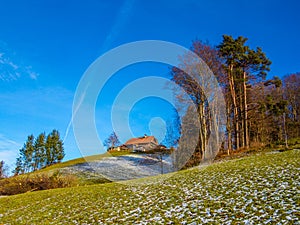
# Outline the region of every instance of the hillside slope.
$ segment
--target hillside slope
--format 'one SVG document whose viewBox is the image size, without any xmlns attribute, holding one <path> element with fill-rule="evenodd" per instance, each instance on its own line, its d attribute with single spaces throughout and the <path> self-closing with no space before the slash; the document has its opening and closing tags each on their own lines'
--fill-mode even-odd
<svg viewBox="0 0 300 225">
<path fill-rule="evenodd" d="M 152 154 L 134 154 L 127 152 L 114 152 L 98 155 L 88 156 L 84 158 L 80 158 L 52 165 L 43 169 L 33 172 L 32 175 L 36 174 L 51 173 L 58 171 L 62 174 L 71 174 L 80 179 L 80 185 L 103 183 L 108 183 L 112 181 L 117 181 L 135 179 L 145 177 L 158 175 L 162 173 L 168 173 L 173 171 L 173 168 L 171 158 L 167 155 L 162 156 L 162 162 L 158 157 L 158 155 Z"/>
<path fill-rule="evenodd" d="M 189 224 L 206 223 L 229 224 L 236 222 L 243 224 L 269 223 L 274 224 L 300 224 L 300 180 L 299 176 L 300 164 L 300 150 L 294 150 L 281 153 L 265 154 L 215 164 L 201 168 L 196 168 L 168 175 L 146 178 L 134 181 L 119 183 L 112 183 L 73 188 L 59 189 L 29 193 L 13 196 L 0 198 L 0 223 L 9 224 L 172 224 Z"/>
<path fill-rule="evenodd" d="M 90 161 L 85 163 L 78 164 L 58 169 L 64 173 L 76 175 L 80 174 L 86 181 L 91 179 L 95 180 L 102 177 L 110 181 L 117 181 L 128 180 L 146 177 L 158 175 L 162 173 L 169 173 L 173 171 L 172 163 L 170 157 L 164 155 L 161 162 L 157 157 L 152 157 L 145 154 L 128 154 L 126 155 L 110 157 L 103 157 L 102 159 Z"/>
</svg>

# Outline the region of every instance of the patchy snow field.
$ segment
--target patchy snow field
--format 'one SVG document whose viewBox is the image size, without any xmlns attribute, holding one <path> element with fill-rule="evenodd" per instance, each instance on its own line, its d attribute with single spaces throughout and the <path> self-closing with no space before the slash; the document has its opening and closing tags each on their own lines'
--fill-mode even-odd
<svg viewBox="0 0 300 225">
<path fill-rule="evenodd" d="M 76 174 L 80 174 L 86 178 L 91 178 L 95 179 L 97 177 L 104 177 L 109 180 L 114 181 L 118 181 L 127 180 L 145 177 L 158 175 L 164 173 L 169 173 L 173 171 L 172 163 L 170 157 L 164 155 L 161 162 L 157 156 L 149 156 L 145 154 L 132 154 L 128 155 L 113 157 L 106 157 L 100 160 L 96 160 L 94 161 L 81 164 L 77 164 L 72 166 L 61 169 L 60 170 L 65 173 Z"/>
<path fill-rule="evenodd" d="M 211 165 L 206 167 L 187 170 L 176 173 L 171 176 L 166 175 L 162 176 L 144 178 L 139 180 L 154 180 L 158 181 L 163 178 L 160 182 L 149 185 L 131 185 L 137 182 L 133 180 L 122 183 L 112 183 L 73 188 L 59 189 L 23 194 L 0 199 L 0 224 L 191 224 L 296 224 L 300 224 L 300 150 L 296 150 L 273 154 L 263 154 Z"/>
</svg>

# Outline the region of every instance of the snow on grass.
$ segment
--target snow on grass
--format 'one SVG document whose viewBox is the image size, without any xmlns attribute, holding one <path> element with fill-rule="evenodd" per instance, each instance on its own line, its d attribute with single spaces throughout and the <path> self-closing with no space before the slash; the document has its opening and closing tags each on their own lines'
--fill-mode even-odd
<svg viewBox="0 0 300 225">
<path fill-rule="evenodd" d="M 300 181 L 299 177 L 300 163 L 300 151 L 288 151 L 283 153 L 273 154 L 266 154 L 215 164 L 205 167 L 178 172 L 158 183 L 138 186 L 132 181 L 63 189 L 50 190 L 7 197 L 0 199 L 0 223 L 7 224 L 300 224 Z M 141 182 L 156 179 L 160 177 L 141 178 Z"/>
<path fill-rule="evenodd" d="M 60 169 L 62 171 L 66 173 L 77 174 L 83 174 L 87 177 L 104 177 L 109 180 L 114 181 L 128 180 L 133 179 L 145 177 L 158 175 L 162 173 L 168 173 L 173 171 L 172 164 L 167 156 L 163 156 L 162 162 L 157 158 L 142 154 L 132 154 L 128 155 L 114 157 L 105 157 L 100 160 L 96 160 L 88 162 L 82 164 L 78 164 L 68 167 Z"/>
</svg>

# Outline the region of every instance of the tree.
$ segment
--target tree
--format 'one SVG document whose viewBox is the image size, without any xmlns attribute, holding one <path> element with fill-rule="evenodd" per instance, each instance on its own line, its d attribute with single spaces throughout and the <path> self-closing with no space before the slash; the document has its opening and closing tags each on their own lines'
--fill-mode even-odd
<svg viewBox="0 0 300 225">
<path fill-rule="evenodd" d="M 173 165 L 176 170 L 193 166 L 198 165 L 201 161 L 203 156 L 201 151 L 199 149 L 199 144 L 202 142 L 199 142 L 199 135 L 201 127 L 200 121 L 195 116 L 197 112 L 194 106 L 189 106 L 185 114 L 182 119 L 181 134 L 179 141 L 178 146 L 174 153 Z"/>
<path fill-rule="evenodd" d="M 23 147 L 19 151 L 19 157 L 17 158 L 16 165 L 14 172 L 15 175 L 26 173 L 40 169 L 45 166 L 48 166 L 55 163 L 61 162 L 65 155 L 62 141 L 59 133 L 57 130 L 53 130 L 46 138 L 46 134 L 42 133 L 35 139 L 33 135 L 29 135 Z"/>
<path fill-rule="evenodd" d="M 287 115 L 287 122 L 288 136 L 291 138 L 295 138 L 300 136 L 300 83 L 300 73 L 292 73 L 294 74 L 285 75 L 283 78 L 283 87 L 284 99 L 288 101 L 287 110 L 288 108 Z"/>
<path fill-rule="evenodd" d="M 23 169 L 25 173 L 30 172 L 31 172 L 34 164 L 33 158 L 34 152 L 34 137 L 33 135 L 29 135 L 27 138 L 27 140 L 24 145 L 24 147 L 20 150 L 21 158 L 23 162 Z"/>
<path fill-rule="evenodd" d="M 207 97 L 204 92 L 203 86 L 208 90 L 209 84 L 214 82 L 211 79 L 203 75 L 208 73 L 208 67 L 214 73 L 218 80 L 222 81 L 222 68 L 220 58 L 217 49 L 207 44 L 197 40 L 193 42 L 191 50 L 203 60 L 205 64 L 198 61 L 196 63 L 194 57 L 188 54 L 184 56 L 183 55 L 181 68 L 173 67 L 171 73 L 173 81 L 180 86 L 181 86 L 184 91 L 175 94 L 179 104 L 187 114 L 187 105 L 194 104 L 197 110 L 196 114 L 200 124 L 198 140 L 197 146 L 195 152 L 195 157 L 200 161 L 195 163 L 197 164 L 204 159 L 205 152 L 211 132 L 212 124 L 212 120 L 211 116 L 213 107 L 212 109 L 209 104 Z M 214 90 L 209 90 L 212 98 Z M 202 88 L 198 83 L 202 83 Z M 186 140 L 187 136 L 183 139 Z"/>
<path fill-rule="evenodd" d="M 6 172 L 5 163 L 2 159 L 2 161 L 0 161 L 0 179 L 7 177 L 6 176 Z"/>
<path fill-rule="evenodd" d="M 271 62 L 261 48 L 257 47 L 253 49 L 247 45 L 247 38 L 241 36 L 234 38 L 228 35 L 223 35 L 223 41 L 215 48 L 206 43 L 199 41 L 194 41 L 191 50 L 196 54 L 206 63 L 216 76 L 223 91 L 226 103 L 226 115 L 227 119 L 226 130 L 228 155 L 231 149 L 247 148 L 252 145 L 259 143 L 262 145 L 271 144 L 272 142 L 283 143 L 283 140 L 287 148 L 287 139 L 292 138 L 299 137 L 300 131 L 300 73 L 291 74 L 284 77 L 283 81 L 278 77 L 265 81 L 267 73 L 270 69 Z M 179 68 L 173 67 L 171 73 L 173 81 L 180 86 L 185 91 L 179 91 L 175 90 L 175 94 L 184 116 L 185 121 L 188 119 L 185 114 L 191 102 L 196 106 L 198 118 L 200 123 L 199 138 L 199 142 L 195 154 L 192 158 L 196 158 L 201 155 L 200 160 L 205 160 L 207 153 L 213 149 L 208 147 L 205 148 L 215 131 L 219 129 L 218 124 L 213 122 L 219 120 L 212 117 L 218 109 L 218 105 L 211 105 L 206 95 L 207 89 L 203 90 L 203 85 L 200 86 L 193 78 L 205 79 L 201 72 L 205 71 L 205 66 L 201 65 L 188 55 L 182 57 L 182 66 Z M 181 133 L 181 139 L 188 149 L 188 138 Z M 206 81 L 203 81 L 204 84 L 210 84 Z M 183 132 L 187 128 L 182 128 Z"/>
<path fill-rule="evenodd" d="M 41 133 L 37 138 L 35 141 L 34 148 L 34 153 L 33 157 L 34 163 L 34 167 L 33 169 L 34 171 L 43 167 L 45 162 L 46 162 L 46 158 L 45 143 L 45 133 Z"/>
<path fill-rule="evenodd" d="M 24 169 L 24 167 L 23 162 L 21 157 L 18 157 L 16 161 L 16 166 L 14 170 L 13 169 L 14 176 L 22 174 L 25 172 Z M 20 151 L 21 153 L 21 150 Z"/>
<path fill-rule="evenodd" d="M 61 162 L 65 155 L 64 151 L 63 144 L 62 140 L 60 139 L 60 135 L 58 131 L 57 130 L 53 130 L 47 137 L 45 146 L 46 158 L 46 164 L 47 166 L 51 165 L 55 163 Z"/>
<path fill-rule="evenodd" d="M 220 57 L 224 60 L 224 68 L 227 76 L 232 106 L 230 111 L 229 109 L 227 114 L 231 114 L 232 109 L 233 115 L 233 119 L 232 123 L 234 128 L 235 144 L 236 148 L 244 147 L 249 148 L 249 134 L 248 127 L 249 129 L 248 116 L 248 103 L 247 88 L 254 80 L 265 79 L 266 73 L 270 68 L 271 61 L 266 56 L 259 47 L 254 50 L 250 49 L 250 47 L 245 45 L 247 38 L 241 37 L 241 36 L 235 39 L 231 36 L 223 35 L 223 40 L 218 47 Z"/>
<path fill-rule="evenodd" d="M 47 166 L 51 165 L 54 161 L 53 155 L 52 152 L 52 137 L 49 133 L 49 135 L 47 135 L 45 146 L 46 156 L 46 166 Z"/>
<path fill-rule="evenodd" d="M 181 132 L 181 129 L 180 118 L 177 112 L 175 110 L 174 116 L 172 119 L 167 121 L 166 124 L 166 132 L 165 137 L 162 143 L 168 147 L 170 147 L 168 148 L 174 147 L 178 144 Z"/>
<path fill-rule="evenodd" d="M 273 143 L 281 143 L 284 141 L 287 147 L 287 138 L 286 119 L 286 115 L 288 102 L 284 99 L 282 83 L 281 79 L 278 77 L 274 77 L 274 78 L 254 85 L 249 93 L 249 104 L 251 105 L 249 113 L 250 133 L 250 140 L 256 143 L 261 143 L 264 145 L 273 145 Z"/>
<path fill-rule="evenodd" d="M 106 145 L 107 149 L 113 148 L 121 144 L 115 132 L 112 132 L 107 138 L 106 140 L 105 138 L 104 145 L 105 147 Z"/>
</svg>

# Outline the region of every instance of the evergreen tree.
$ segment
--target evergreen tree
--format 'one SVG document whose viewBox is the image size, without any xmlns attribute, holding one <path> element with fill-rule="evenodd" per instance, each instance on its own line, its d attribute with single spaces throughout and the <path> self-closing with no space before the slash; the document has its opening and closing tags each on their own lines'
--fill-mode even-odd
<svg viewBox="0 0 300 225">
<path fill-rule="evenodd" d="M 33 170 L 36 170 L 41 168 L 45 165 L 46 159 L 45 141 L 45 133 L 41 133 L 36 139 L 35 141 L 34 148 L 34 157 L 33 155 L 34 166 Z"/>
<path fill-rule="evenodd" d="M 32 171 L 34 163 L 33 159 L 34 149 L 34 137 L 33 135 L 29 135 L 27 138 L 27 140 L 24 146 L 21 150 L 21 155 L 23 162 L 23 164 L 24 168 L 23 168 L 25 173 L 30 172 Z"/>
<path fill-rule="evenodd" d="M 53 130 L 51 134 L 52 135 L 53 147 L 54 163 L 61 162 L 65 155 L 64 151 L 63 144 L 62 140 L 61 140 L 59 132 L 57 130 Z"/>
<path fill-rule="evenodd" d="M 24 172 L 24 169 L 23 162 L 21 157 L 18 157 L 16 161 L 16 166 L 14 171 L 13 172 L 15 176 L 21 174 L 25 173 Z M 20 151 L 21 153 L 21 150 Z"/>
<path fill-rule="evenodd" d="M 60 139 L 60 135 L 58 131 L 57 130 L 53 130 L 47 137 L 46 144 L 45 143 L 46 155 L 46 165 L 50 165 L 59 162 L 61 162 L 65 155 L 64 151 L 63 144 L 62 140 Z"/>
<path fill-rule="evenodd" d="M 61 140 L 59 132 L 56 130 L 54 130 L 46 137 L 45 133 L 41 133 L 35 140 L 33 135 L 28 136 L 27 140 L 23 147 L 19 151 L 19 157 L 17 158 L 16 165 L 14 172 L 15 175 L 26 173 L 40 169 L 45 166 L 48 166 L 55 163 L 61 162 L 65 155 L 63 145 L 63 141 Z"/>
<path fill-rule="evenodd" d="M 224 61 L 224 66 L 228 79 L 228 83 L 232 105 L 231 109 L 229 111 L 228 115 L 230 115 L 232 110 L 233 114 L 232 123 L 234 128 L 235 146 L 236 148 L 245 147 L 249 147 L 249 141 L 248 100 L 247 86 L 252 83 L 253 85 L 253 80 L 265 79 L 266 75 L 266 72 L 270 70 L 271 61 L 266 56 L 259 47 L 254 50 L 250 49 L 250 47 L 245 44 L 248 39 L 240 36 L 236 40 L 232 36 L 224 35 L 222 43 L 218 46 L 219 54 Z"/>
<path fill-rule="evenodd" d="M 46 166 L 47 166 L 51 165 L 54 161 L 53 157 L 52 156 L 52 137 L 49 133 L 49 135 L 47 135 L 46 144 L 45 142 L 46 158 Z"/>
</svg>

